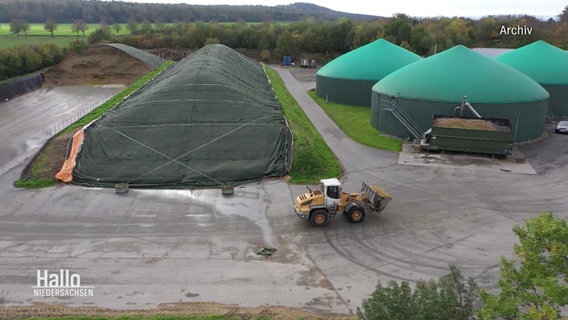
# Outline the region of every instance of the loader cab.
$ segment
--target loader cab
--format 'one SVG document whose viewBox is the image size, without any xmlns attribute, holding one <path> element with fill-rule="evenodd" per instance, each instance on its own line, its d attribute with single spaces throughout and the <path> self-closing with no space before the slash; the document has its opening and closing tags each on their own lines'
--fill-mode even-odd
<svg viewBox="0 0 568 320">
<path fill-rule="evenodd" d="M 324 179 L 320 180 L 321 186 L 321 191 L 324 195 L 325 199 L 325 204 L 328 208 L 332 207 L 335 208 L 339 204 L 342 192 L 341 183 L 338 179 L 334 178 L 329 179 Z"/>
</svg>

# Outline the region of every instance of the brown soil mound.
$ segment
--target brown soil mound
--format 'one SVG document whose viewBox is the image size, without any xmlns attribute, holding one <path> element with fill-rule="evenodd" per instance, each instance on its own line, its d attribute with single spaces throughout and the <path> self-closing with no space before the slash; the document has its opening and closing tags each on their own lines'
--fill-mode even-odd
<svg viewBox="0 0 568 320">
<path fill-rule="evenodd" d="M 104 45 L 92 46 L 81 52 L 68 55 L 63 61 L 49 70 L 45 74 L 45 86 L 86 85 L 123 84 L 128 85 L 152 70 L 148 66 L 141 61 L 113 47 Z"/>
</svg>

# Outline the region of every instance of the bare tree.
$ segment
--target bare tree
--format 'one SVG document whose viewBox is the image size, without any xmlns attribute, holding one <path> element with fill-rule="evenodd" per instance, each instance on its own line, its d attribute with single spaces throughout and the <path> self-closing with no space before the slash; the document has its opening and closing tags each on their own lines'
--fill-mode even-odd
<svg viewBox="0 0 568 320">
<path fill-rule="evenodd" d="M 57 30 L 57 26 L 58 26 L 56 22 L 52 19 L 48 19 L 45 23 L 44 25 L 44 29 L 49 32 L 50 32 L 52 38 L 53 36 L 54 38 L 54 31 Z"/>
<path fill-rule="evenodd" d="M 118 36 L 118 33 L 119 35 L 122 28 L 121 24 L 119 23 L 115 23 L 113 26 L 114 29 Z"/>
<path fill-rule="evenodd" d="M 83 36 L 85 36 L 85 32 L 88 28 L 88 26 L 85 22 L 85 21 L 81 19 L 82 20 L 74 20 L 72 25 L 71 28 L 73 32 L 77 33 L 78 36 L 80 31 L 81 33 L 82 31 Z"/>
</svg>

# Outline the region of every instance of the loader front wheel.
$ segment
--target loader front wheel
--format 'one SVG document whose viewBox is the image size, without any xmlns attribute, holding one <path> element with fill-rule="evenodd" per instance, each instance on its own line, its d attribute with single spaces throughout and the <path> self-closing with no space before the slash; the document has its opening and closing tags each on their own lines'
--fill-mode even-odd
<svg viewBox="0 0 568 320">
<path fill-rule="evenodd" d="M 345 214 L 348 221 L 352 223 L 359 223 L 363 221 L 365 217 L 365 209 L 361 206 L 357 205 L 349 209 L 347 213 Z"/>
<path fill-rule="evenodd" d="M 319 209 L 321 210 L 316 210 L 311 213 L 310 218 L 310 224 L 314 227 L 322 227 L 328 224 L 330 219 L 329 214 L 327 211 L 323 210 Z"/>
</svg>

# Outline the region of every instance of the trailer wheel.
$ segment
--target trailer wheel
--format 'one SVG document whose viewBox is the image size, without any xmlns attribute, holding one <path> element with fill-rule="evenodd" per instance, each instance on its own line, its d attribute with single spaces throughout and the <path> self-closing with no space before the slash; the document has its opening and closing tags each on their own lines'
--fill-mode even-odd
<svg viewBox="0 0 568 320">
<path fill-rule="evenodd" d="M 314 227 L 322 227 L 328 224 L 330 219 L 329 213 L 326 210 L 320 209 L 312 212 L 310 216 L 310 224 Z"/>
<path fill-rule="evenodd" d="M 365 217 L 365 210 L 362 206 L 356 205 L 349 209 L 345 215 L 348 221 L 352 223 L 359 223 L 363 221 Z"/>
</svg>

